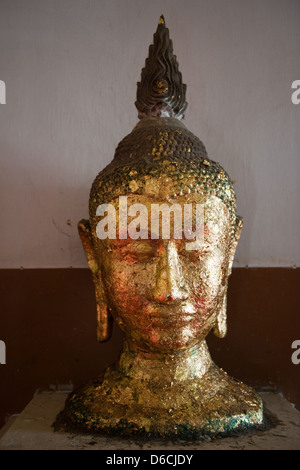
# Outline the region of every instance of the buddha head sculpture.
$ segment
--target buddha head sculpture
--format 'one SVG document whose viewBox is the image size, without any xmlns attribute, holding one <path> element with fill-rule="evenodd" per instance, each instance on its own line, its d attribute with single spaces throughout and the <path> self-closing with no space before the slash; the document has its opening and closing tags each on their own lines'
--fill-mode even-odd
<svg viewBox="0 0 300 470">
<path fill-rule="evenodd" d="M 229 376 L 215 365 L 210 356 L 205 339 L 211 330 L 221 339 L 226 333 L 226 300 L 228 280 L 242 226 L 242 219 L 236 215 L 236 198 L 231 179 L 220 164 L 209 159 L 204 144 L 181 123 L 187 106 L 185 98 L 186 87 L 183 83 L 164 18 L 161 17 L 138 85 L 136 106 L 140 120 L 131 133 L 120 142 L 111 163 L 98 174 L 91 188 L 89 209 L 90 219 L 79 222 L 79 231 L 95 286 L 97 309 L 97 335 L 99 342 L 110 339 L 114 320 L 124 332 L 124 345 L 119 360 L 94 381 L 73 393 L 66 403 L 64 418 L 67 423 L 86 431 L 131 434 L 194 436 L 222 434 L 235 429 L 245 429 L 262 423 L 263 416 L 261 400 L 254 390 Z"/>
</svg>

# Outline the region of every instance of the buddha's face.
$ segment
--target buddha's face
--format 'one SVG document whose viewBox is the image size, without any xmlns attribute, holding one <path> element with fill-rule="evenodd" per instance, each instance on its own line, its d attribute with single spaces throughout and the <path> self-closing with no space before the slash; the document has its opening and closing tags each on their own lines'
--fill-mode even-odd
<svg viewBox="0 0 300 470">
<path fill-rule="evenodd" d="M 222 306 L 227 287 L 227 281 L 235 250 L 231 239 L 232 224 L 227 207 L 220 199 L 214 196 L 204 196 L 197 194 L 188 194 L 184 196 L 168 198 L 169 205 L 178 204 L 184 213 L 185 204 L 200 205 L 204 208 L 204 233 L 203 243 L 196 249 L 187 249 L 189 241 L 184 236 L 180 239 L 174 231 L 175 224 L 170 224 L 170 236 L 165 239 L 160 231 L 159 238 L 154 238 L 149 226 L 148 239 L 143 233 L 144 239 L 122 238 L 118 236 L 114 239 L 101 239 L 94 237 L 93 251 L 101 273 L 101 277 L 108 307 L 116 321 L 125 332 L 127 338 L 145 349 L 160 352 L 170 352 L 189 347 L 203 339 L 208 333 L 216 321 L 216 317 Z M 159 195 L 132 195 L 127 196 L 128 209 L 133 204 L 143 204 L 150 215 L 152 204 L 166 203 L 166 198 L 162 199 Z M 116 208 L 118 213 L 118 201 L 112 201 Z M 195 209 L 193 213 L 195 227 Z M 129 217 L 128 223 L 134 219 Z"/>
</svg>

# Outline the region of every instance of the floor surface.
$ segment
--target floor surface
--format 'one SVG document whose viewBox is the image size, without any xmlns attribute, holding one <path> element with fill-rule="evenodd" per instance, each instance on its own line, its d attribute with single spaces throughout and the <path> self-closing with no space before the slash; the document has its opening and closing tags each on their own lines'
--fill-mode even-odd
<svg viewBox="0 0 300 470">
<path fill-rule="evenodd" d="M 42 392 L 38 391 L 22 413 L 11 417 L 7 424 L 0 431 L 0 450 L 117 450 L 164 450 L 168 451 L 179 450 L 300 450 L 300 412 L 284 398 L 280 394 L 272 392 L 260 392 L 265 408 L 272 418 L 273 425 L 268 429 L 252 432 L 237 436 L 186 442 L 181 440 L 175 441 L 166 441 L 155 439 L 124 439 L 117 437 L 108 437 L 86 434 L 85 435 L 53 431 L 52 425 L 57 415 L 63 408 L 69 392 Z"/>
</svg>

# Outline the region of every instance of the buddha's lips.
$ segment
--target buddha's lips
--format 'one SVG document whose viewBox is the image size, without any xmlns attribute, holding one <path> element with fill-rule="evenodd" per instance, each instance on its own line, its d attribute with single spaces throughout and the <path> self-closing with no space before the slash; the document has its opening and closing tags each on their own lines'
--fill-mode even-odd
<svg viewBox="0 0 300 470">
<path fill-rule="evenodd" d="M 195 320 L 195 317 L 191 316 L 181 315 L 175 316 L 177 315 L 169 316 L 158 315 L 156 316 L 151 316 L 150 318 L 152 326 L 158 325 L 163 326 L 169 327 L 170 325 L 185 326 L 191 323 Z"/>
<path fill-rule="evenodd" d="M 194 308 L 191 304 L 186 305 L 178 303 L 176 304 L 159 304 L 147 310 L 147 317 L 151 319 L 157 319 L 168 320 L 173 321 L 188 322 L 194 319 L 198 312 Z"/>
<path fill-rule="evenodd" d="M 150 318 L 176 319 L 191 319 L 195 318 L 195 314 L 194 313 L 190 313 L 178 311 L 176 312 L 151 312 L 149 315 Z"/>
<path fill-rule="evenodd" d="M 144 305 L 144 309 L 146 313 L 151 315 L 153 314 L 170 316 L 175 315 L 188 315 L 195 316 L 195 314 L 201 314 L 204 309 L 208 309 L 205 301 L 197 297 L 196 302 L 185 301 L 179 300 L 172 300 L 164 302 L 149 302 L 147 306 Z"/>
</svg>

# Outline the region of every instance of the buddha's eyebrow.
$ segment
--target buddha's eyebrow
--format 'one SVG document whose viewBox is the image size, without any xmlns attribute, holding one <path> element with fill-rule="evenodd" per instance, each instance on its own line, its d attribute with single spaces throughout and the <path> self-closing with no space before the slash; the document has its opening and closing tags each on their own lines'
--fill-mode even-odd
<svg viewBox="0 0 300 470">
<path fill-rule="evenodd" d="M 213 242 L 218 239 L 218 235 L 213 231 L 206 226 L 204 228 L 204 241 L 207 243 Z M 187 241 L 191 241 L 192 239 L 186 237 L 186 236 L 183 231 L 182 238 L 182 240 Z M 194 235 L 194 239 L 195 237 L 197 235 Z"/>
<path fill-rule="evenodd" d="M 113 248 L 118 250 L 122 250 L 122 248 L 127 248 L 132 247 L 133 249 L 138 247 L 147 245 L 155 247 L 158 240 L 144 239 L 139 238 L 137 239 L 133 239 L 128 237 L 127 239 L 121 239 L 117 238 L 113 240 L 110 240 L 107 244 L 107 248 Z"/>
<path fill-rule="evenodd" d="M 125 238 L 120 238 L 120 234 L 118 232 L 116 239 L 108 239 L 101 240 L 103 248 L 106 249 L 120 249 L 131 246 L 133 249 L 141 243 L 147 243 L 153 247 L 151 248 L 159 248 L 161 242 L 167 240 L 163 238 L 161 233 L 152 232 L 149 228 L 147 232 L 142 232 L 143 238 L 140 237 L 136 239 L 131 238 L 127 232 L 120 233 Z M 219 238 L 218 234 L 213 230 L 205 226 L 204 229 L 204 244 L 207 246 L 215 243 Z M 182 230 L 181 237 L 177 237 L 171 236 L 170 239 L 180 242 L 184 243 L 195 240 L 196 235 L 192 238 L 187 238 Z"/>
<path fill-rule="evenodd" d="M 128 246 L 133 240 L 129 238 L 124 239 L 120 239 L 118 236 L 116 239 L 112 239 L 106 240 L 106 244 L 107 248 L 110 248 L 121 249 L 124 247 Z"/>
</svg>

